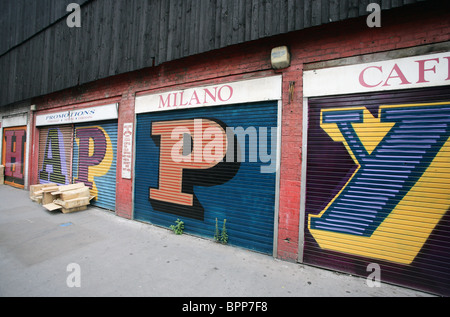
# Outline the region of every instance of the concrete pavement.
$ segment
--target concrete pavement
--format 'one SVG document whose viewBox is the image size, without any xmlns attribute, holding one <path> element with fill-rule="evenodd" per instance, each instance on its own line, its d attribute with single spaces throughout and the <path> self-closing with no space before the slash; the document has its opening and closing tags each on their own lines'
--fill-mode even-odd
<svg viewBox="0 0 450 317">
<path fill-rule="evenodd" d="M 30 200 L 27 191 L 16 189 L 6 185 L 0 185 L 0 296 L 29 297 L 129 296 L 186 297 L 331 297 L 339 296 L 366 297 L 427 297 L 432 295 L 426 293 L 382 283 L 380 287 L 368 287 L 365 279 L 300 264 L 281 261 L 268 256 L 235 247 L 221 245 L 209 240 L 184 234 L 179 237 L 167 229 L 121 218 L 108 211 L 92 207 L 85 211 L 67 214 L 59 212 L 50 212 Z"/>
</svg>

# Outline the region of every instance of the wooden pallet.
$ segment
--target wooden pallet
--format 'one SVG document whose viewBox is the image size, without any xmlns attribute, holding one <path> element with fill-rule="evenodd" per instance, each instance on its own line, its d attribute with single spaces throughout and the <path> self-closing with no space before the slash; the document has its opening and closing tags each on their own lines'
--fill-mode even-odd
<svg viewBox="0 0 450 317">
<path fill-rule="evenodd" d="M 67 213 L 85 210 L 95 196 L 91 196 L 89 188 L 82 183 L 77 183 L 73 184 L 67 185 L 46 184 L 34 185 L 30 186 L 30 198 L 34 201 L 43 205 L 43 207 L 50 211 L 60 210 L 64 213 Z"/>
</svg>

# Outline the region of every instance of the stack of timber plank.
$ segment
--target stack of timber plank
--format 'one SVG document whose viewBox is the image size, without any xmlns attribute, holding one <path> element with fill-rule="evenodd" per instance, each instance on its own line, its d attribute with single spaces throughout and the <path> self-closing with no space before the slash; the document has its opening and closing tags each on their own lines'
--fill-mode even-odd
<svg viewBox="0 0 450 317">
<path fill-rule="evenodd" d="M 49 184 L 45 184 L 31 185 L 30 188 L 30 198 L 31 200 L 40 204 L 42 204 L 44 188 L 57 187 L 57 185 L 52 183 Z"/>
<path fill-rule="evenodd" d="M 30 198 L 35 201 L 43 205 L 43 207 L 50 211 L 60 210 L 64 213 L 67 213 L 86 210 L 91 200 L 95 197 L 90 195 L 89 187 L 85 186 L 84 183 L 74 183 L 76 184 L 64 185 L 49 184 L 41 185 L 34 185 L 30 186 Z"/>
</svg>

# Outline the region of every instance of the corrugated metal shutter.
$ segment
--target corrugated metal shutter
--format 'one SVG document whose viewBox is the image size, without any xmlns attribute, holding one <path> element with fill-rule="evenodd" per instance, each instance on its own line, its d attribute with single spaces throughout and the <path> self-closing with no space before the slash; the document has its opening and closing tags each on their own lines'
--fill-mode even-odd
<svg viewBox="0 0 450 317">
<path fill-rule="evenodd" d="M 220 232 L 225 219 L 230 244 L 270 254 L 273 252 L 275 195 L 276 189 L 276 155 L 277 101 L 264 103 L 232 105 L 141 114 L 137 115 L 136 138 L 135 188 L 135 204 L 134 213 L 135 219 L 167 227 L 174 225 L 177 217 L 185 223 L 185 232 L 210 238 L 215 235 L 216 217 Z M 207 154 L 217 155 L 216 159 L 224 156 L 220 163 L 205 164 Z M 217 152 L 211 151 L 213 137 L 206 137 L 207 128 L 216 133 L 214 138 Z M 220 153 L 224 140 L 228 140 L 228 154 L 230 159 Z M 172 151 L 178 146 L 179 160 L 175 159 Z M 218 136 L 225 131 L 229 131 L 229 135 L 222 138 Z M 254 137 L 240 138 L 245 132 Z M 238 159 L 231 154 L 246 154 Z M 196 157 L 203 155 L 204 160 L 196 161 Z M 170 134 L 177 131 L 174 141 Z M 204 135 L 199 143 L 199 135 Z"/>
<path fill-rule="evenodd" d="M 116 163 L 117 141 L 117 121 L 107 121 L 107 122 L 79 124 L 75 125 L 75 131 L 73 145 L 74 149 L 73 154 L 73 183 L 82 182 L 91 188 L 91 195 L 96 197 L 90 204 L 110 210 L 115 210 L 116 182 Z"/>
<path fill-rule="evenodd" d="M 43 127 L 39 129 L 39 158 L 38 179 L 40 184 L 51 183 L 55 183 L 59 185 L 66 185 L 71 183 L 71 163 L 72 151 L 73 125 L 64 125 L 62 126 L 55 126 Z"/>
<path fill-rule="evenodd" d="M 25 180 L 25 161 L 27 145 L 27 126 L 19 127 L 3 128 L 2 159 L 1 163 L 4 167 L 4 183 L 11 186 L 23 189 Z"/>
<path fill-rule="evenodd" d="M 448 86 L 440 88 L 320 98 L 308 100 L 308 128 L 307 179 L 306 185 L 304 262 L 367 277 L 371 272 L 368 268 L 369 263 L 377 263 L 381 269 L 381 280 L 444 295 L 450 295 L 450 219 L 448 211 L 450 206 L 450 90 Z"/>
</svg>

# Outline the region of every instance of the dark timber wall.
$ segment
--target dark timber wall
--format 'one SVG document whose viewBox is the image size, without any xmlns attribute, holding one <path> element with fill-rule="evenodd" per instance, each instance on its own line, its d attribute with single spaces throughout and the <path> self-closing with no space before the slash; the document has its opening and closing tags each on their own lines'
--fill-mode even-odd
<svg viewBox="0 0 450 317">
<path fill-rule="evenodd" d="M 231 45 L 355 17 L 368 15 L 366 8 L 369 3 L 376 2 L 385 10 L 424 1 L 418 0 L 278 0 L 74 0 L 2 0 L 0 6 L 0 106 L 42 95 L 114 75 L 161 64 L 165 62 Z M 81 28 L 69 28 L 65 22 L 70 12 L 66 12 L 66 6 L 72 2 L 81 4 Z"/>
</svg>

